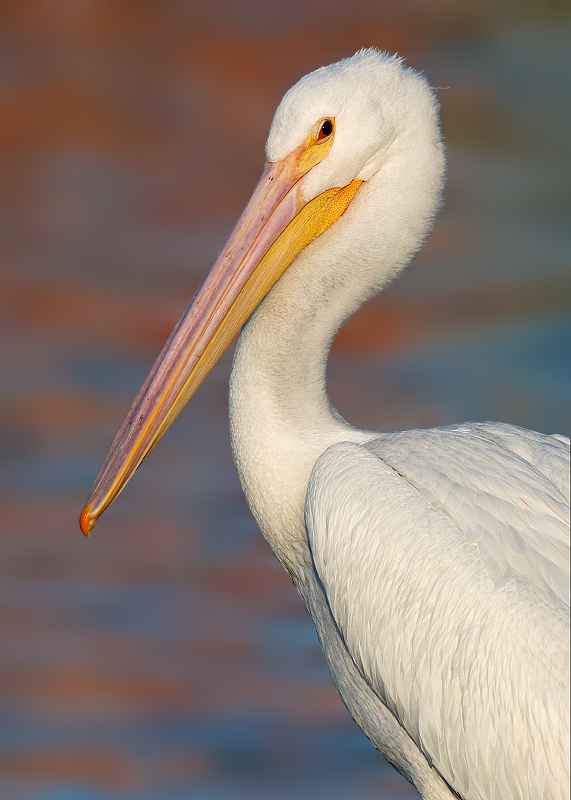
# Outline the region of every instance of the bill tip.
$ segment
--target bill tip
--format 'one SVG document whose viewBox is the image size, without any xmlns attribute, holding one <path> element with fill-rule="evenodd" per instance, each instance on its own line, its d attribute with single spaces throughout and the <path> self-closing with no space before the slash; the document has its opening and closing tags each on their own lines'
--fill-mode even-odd
<svg viewBox="0 0 571 800">
<path fill-rule="evenodd" d="M 90 537 L 90 531 L 94 526 L 96 522 L 96 517 L 92 517 L 92 508 L 90 505 L 86 505 L 83 510 L 80 516 L 80 526 L 81 530 L 86 537 Z"/>
</svg>

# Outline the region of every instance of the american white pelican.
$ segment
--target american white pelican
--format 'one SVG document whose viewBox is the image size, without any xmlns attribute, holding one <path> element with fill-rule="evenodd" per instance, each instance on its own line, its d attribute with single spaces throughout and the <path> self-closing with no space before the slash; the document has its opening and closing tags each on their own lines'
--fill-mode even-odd
<svg viewBox="0 0 571 800">
<path fill-rule="evenodd" d="M 325 365 L 330 342 L 344 320 L 395 276 L 419 248 L 440 205 L 445 163 L 435 98 L 425 79 L 396 58 L 370 49 L 302 78 L 285 96 L 276 112 L 266 145 L 267 163 L 254 194 L 213 268 L 175 328 L 109 451 L 80 522 L 86 534 L 175 418 L 242 324 L 229 390 L 233 453 L 246 497 L 261 530 L 301 594 L 315 623 L 332 676 L 348 709 L 374 744 L 416 787 L 425 800 L 460 797 L 466 800 L 562 800 L 568 796 L 568 633 L 569 575 L 568 440 L 495 423 L 473 423 L 429 430 L 377 434 L 352 428 L 332 410 L 325 392 Z"/>
</svg>

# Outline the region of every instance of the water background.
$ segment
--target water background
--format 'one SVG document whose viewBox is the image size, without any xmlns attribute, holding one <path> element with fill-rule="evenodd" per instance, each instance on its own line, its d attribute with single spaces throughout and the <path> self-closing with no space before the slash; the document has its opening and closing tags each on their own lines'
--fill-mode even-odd
<svg viewBox="0 0 571 800">
<path fill-rule="evenodd" d="M 424 251 L 397 282 L 347 323 L 334 344 L 327 377 L 331 400 L 344 417 L 360 427 L 389 430 L 490 418 L 548 432 L 571 433 L 570 110 L 565 86 L 571 65 L 571 30 L 567 4 L 523 2 L 386 2 L 151 2 L 53 1 L 4 4 L 0 13 L 0 324 L 2 359 L 0 383 L 0 796 L 17 800 L 223 800 L 415 797 L 411 787 L 386 765 L 347 714 L 327 675 L 312 625 L 295 591 L 257 530 L 239 490 L 228 443 L 227 386 L 232 353 L 228 353 L 88 541 L 78 531 L 77 518 L 106 449 L 170 329 L 218 252 L 260 175 L 266 134 L 281 95 L 304 73 L 370 45 L 399 52 L 439 88 L 449 165 L 446 205 Z"/>
</svg>

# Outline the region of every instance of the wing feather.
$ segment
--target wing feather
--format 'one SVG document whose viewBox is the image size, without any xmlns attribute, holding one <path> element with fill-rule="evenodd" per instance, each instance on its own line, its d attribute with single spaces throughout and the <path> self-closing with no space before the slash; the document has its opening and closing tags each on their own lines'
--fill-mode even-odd
<svg viewBox="0 0 571 800">
<path fill-rule="evenodd" d="M 496 587 L 515 574 L 539 590 L 555 596 L 569 606 L 569 501 L 565 493 L 569 491 L 569 446 L 563 437 L 552 437 L 498 423 L 478 423 L 430 430 L 386 434 L 370 442 L 367 447 L 417 489 L 425 500 L 444 514 L 464 533 L 469 541 L 477 544 L 488 573 Z"/>
<path fill-rule="evenodd" d="M 568 539 L 560 523 L 566 512 L 563 496 L 542 459 L 527 458 L 530 449 L 503 446 L 514 431 L 500 431 L 499 442 L 474 430 L 475 425 L 461 428 L 383 435 L 366 446 L 345 442 L 330 447 L 317 461 L 309 483 L 306 501 L 306 524 L 317 574 L 324 588 L 335 622 L 359 670 L 443 777 L 466 800 L 538 800 L 568 800 L 568 618 L 557 583 L 566 566 L 562 554 Z"/>
</svg>

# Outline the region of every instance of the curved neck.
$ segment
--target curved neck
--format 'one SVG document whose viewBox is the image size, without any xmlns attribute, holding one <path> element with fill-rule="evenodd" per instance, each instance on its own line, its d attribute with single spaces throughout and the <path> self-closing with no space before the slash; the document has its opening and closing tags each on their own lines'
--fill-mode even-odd
<svg viewBox="0 0 571 800">
<path fill-rule="evenodd" d="M 417 141 L 412 153 L 418 162 L 420 149 L 421 173 L 411 168 L 411 147 L 403 146 L 372 179 L 363 184 L 345 214 L 295 259 L 244 327 L 236 352 L 230 387 L 230 414 L 233 454 L 248 503 L 273 551 L 292 575 L 299 574 L 309 557 L 304 524 L 305 495 L 311 471 L 319 455 L 331 444 L 341 441 L 367 441 L 373 434 L 354 429 L 335 414 L 327 398 L 325 386 L 326 361 L 331 342 L 342 323 L 401 270 L 420 246 L 438 207 L 444 162 L 441 147 L 434 140 L 426 144 L 433 158 L 424 158 Z"/>
<path fill-rule="evenodd" d="M 347 438 L 353 429 L 336 417 L 328 402 L 325 386 L 325 367 L 331 334 L 319 325 L 316 318 L 301 312 L 292 317 L 294 310 L 289 304 L 291 294 L 282 306 L 285 313 L 275 313 L 274 304 L 286 299 L 277 291 L 269 303 L 264 303 L 242 331 L 235 355 L 230 386 L 230 425 L 233 454 L 247 501 L 265 537 L 280 560 L 294 578 L 307 560 L 304 519 L 304 503 L 308 480 L 315 461 L 328 445 Z"/>
</svg>

